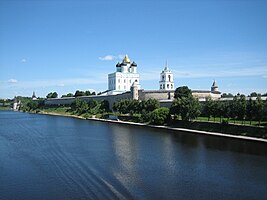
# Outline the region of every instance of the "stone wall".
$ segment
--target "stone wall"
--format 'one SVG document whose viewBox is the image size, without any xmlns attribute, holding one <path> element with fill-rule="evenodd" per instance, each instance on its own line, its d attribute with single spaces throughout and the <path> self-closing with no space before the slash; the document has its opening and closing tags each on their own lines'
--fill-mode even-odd
<svg viewBox="0 0 267 200">
<path fill-rule="evenodd" d="M 155 99 L 160 100 L 172 100 L 174 96 L 174 90 L 169 91 L 155 90 L 139 90 L 139 100 Z"/>
<path fill-rule="evenodd" d="M 122 99 L 130 99 L 132 98 L 132 94 L 130 92 L 126 92 L 126 93 L 114 95 L 106 95 L 86 96 L 76 97 L 87 102 L 95 100 L 96 101 L 101 101 L 106 100 L 109 102 L 110 106 L 111 109 L 114 103 L 114 102 L 118 101 Z M 45 105 L 69 105 L 77 98 L 73 97 L 65 97 L 67 98 L 62 98 L 46 99 L 45 101 Z"/>
<path fill-rule="evenodd" d="M 171 104 L 170 102 L 174 99 L 174 90 L 169 91 L 155 90 L 145 90 L 141 89 L 143 90 L 138 90 L 138 99 L 141 100 L 154 99 L 159 100 L 162 107 L 167 107 L 169 108 Z M 87 102 L 95 100 L 98 101 L 108 100 L 111 109 L 114 103 L 114 102 L 118 101 L 122 99 L 133 99 L 133 96 L 131 92 L 127 92 L 120 94 L 109 95 L 105 95 L 85 96 L 77 97 Z M 49 99 L 45 100 L 45 105 L 70 105 L 75 99 L 75 97 L 65 97 L 67 98 L 63 98 Z M 221 94 L 214 94 L 209 91 L 192 91 L 194 96 L 199 98 L 200 101 L 205 101 L 205 97 L 210 96 L 214 99 L 218 99 L 220 95 Z"/>
</svg>

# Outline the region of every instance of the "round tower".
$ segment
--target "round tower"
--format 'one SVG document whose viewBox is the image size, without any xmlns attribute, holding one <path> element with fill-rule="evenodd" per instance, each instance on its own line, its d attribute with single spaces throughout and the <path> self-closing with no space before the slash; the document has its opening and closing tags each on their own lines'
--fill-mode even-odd
<svg viewBox="0 0 267 200">
<path fill-rule="evenodd" d="M 139 86 L 137 82 L 138 81 L 134 81 L 134 82 L 131 87 L 131 91 L 132 99 L 138 100 L 139 98 L 138 89 L 139 91 Z"/>
</svg>

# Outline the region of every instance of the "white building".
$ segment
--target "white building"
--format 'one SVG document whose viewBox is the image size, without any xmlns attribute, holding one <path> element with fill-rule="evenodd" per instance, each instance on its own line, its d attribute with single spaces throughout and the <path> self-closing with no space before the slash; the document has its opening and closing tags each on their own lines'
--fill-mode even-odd
<svg viewBox="0 0 267 200">
<path fill-rule="evenodd" d="M 138 86 L 139 90 L 140 89 L 139 80 L 139 75 L 137 72 L 137 64 L 134 62 L 131 63 L 131 62 L 127 55 L 126 55 L 121 63 L 118 62 L 116 66 L 116 72 L 109 74 L 108 75 L 108 90 L 109 90 L 108 94 L 116 94 L 128 91 L 130 91 L 130 89 L 134 82 L 136 82 Z"/>
<path fill-rule="evenodd" d="M 159 89 L 162 90 L 174 90 L 175 88 L 174 89 L 174 84 L 173 73 L 171 71 L 168 67 L 167 62 L 166 65 L 164 69 L 160 74 Z"/>
</svg>

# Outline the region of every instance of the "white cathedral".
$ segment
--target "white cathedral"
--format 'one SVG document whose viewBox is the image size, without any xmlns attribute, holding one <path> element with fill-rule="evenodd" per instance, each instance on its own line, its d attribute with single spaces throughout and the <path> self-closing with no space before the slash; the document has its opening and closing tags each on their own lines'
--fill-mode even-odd
<svg viewBox="0 0 267 200">
<path fill-rule="evenodd" d="M 137 64 L 133 61 L 132 63 L 130 60 L 128 56 L 129 55 L 126 55 L 121 63 L 118 62 L 116 66 L 116 72 L 109 74 L 108 75 L 108 90 L 109 90 L 108 94 L 116 94 L 128 91 L 130 91 L 130 89 L 134 82 L 136 82 L 138 86 L 138 89 L 140 89 L 139 81 L 140 77 L 138 73 L 137 72 Z"/>
</svg>

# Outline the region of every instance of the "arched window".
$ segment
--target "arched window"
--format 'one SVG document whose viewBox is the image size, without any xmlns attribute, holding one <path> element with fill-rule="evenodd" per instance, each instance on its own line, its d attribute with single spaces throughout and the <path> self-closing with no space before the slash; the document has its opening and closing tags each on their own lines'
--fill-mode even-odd
<svg viewBox="0 0 267 200">
<path fill-rule="evenodd" d="M 171 75 L 168 75 L 169 81 L 170 83 L 171 81 Z"/>
<path fill-rule="evenodd" d="M 162 79 L 164 82 L 164 76 L 163 74 Z"/>
<path fill-rule="evenodd" d="M 171 89 L 173 89 L 173 84 L 171 84 Z"/>
<path fill-rule="evenodd" d="M 160 89 L 162 89 L 162 85 L 160 83 Z"/>
<path fill-rule="evenodd" d="M 167 84 L 167 89 L 169 89 L 169 84 Z"/>
</svg>

